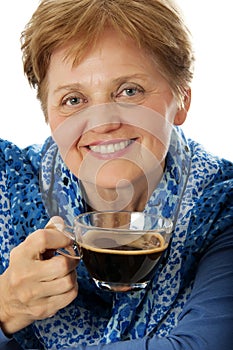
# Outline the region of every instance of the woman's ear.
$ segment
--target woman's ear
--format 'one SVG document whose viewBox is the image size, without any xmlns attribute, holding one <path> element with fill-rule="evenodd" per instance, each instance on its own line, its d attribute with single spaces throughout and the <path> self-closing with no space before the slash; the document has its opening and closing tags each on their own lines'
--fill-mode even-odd
<svg viewBox="0 0 233 350">
<path fill-rule="evenodd" d="M 179 108 L 174 119 L 174 124 L 177 125 L 181 125 L 185 122 L 189 108 L 190 108 L 191 98 L 191 89 L 189 89 L 185 91 L 185 93 L 183 101 L 183 106 Z"/>
</svg>

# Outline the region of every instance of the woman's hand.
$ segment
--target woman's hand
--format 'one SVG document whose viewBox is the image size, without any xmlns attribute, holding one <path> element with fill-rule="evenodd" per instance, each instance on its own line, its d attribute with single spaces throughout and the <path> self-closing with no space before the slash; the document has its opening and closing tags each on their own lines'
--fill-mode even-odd
<svg viewBox="0 0 233 350">
<path fill-rule="evenodd" d="M 59 255 L 54 255 L 55 249 L 67 247 L 71 243 L 69 239 L 59 231 L 49 222 L 45 229 L 38 230 L 27 237 L 25 241 L 11 251 L 9 268 L 0 276 L 0 321 L 1 327 L 5 333 L 11 334 L 25 327 L 33 322 L 33 321 L 50 317 L 55 314 L 58 310 L 66 306 L 77 296 L 78 288 L 75 268 L 76 268 L 78 260 Z"/>
</svg>

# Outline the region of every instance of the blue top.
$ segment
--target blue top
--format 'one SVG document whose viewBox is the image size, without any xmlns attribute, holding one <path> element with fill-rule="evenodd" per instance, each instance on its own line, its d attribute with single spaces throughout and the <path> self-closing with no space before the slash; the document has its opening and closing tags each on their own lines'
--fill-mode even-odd
<svg viewBox="0 0 233 350">
<path fill-rule="evenodd" d="M 189 349 L 198 350 L 230 349 L 232 345 L 233 303 L 233 266 L 232 261 L 233 239 L 233 164 L 227 161 L 219 159 L 205 152 L 200 145 L 188 140 L 182 148 L 182 152 L 174 152 L 185 156 L 180 160 L 177 155 L 167 160 L 166 182 L 169 186 L 169 198 L 178 193 L 175 184 L 181 181 L 177 173 L 182 163 L 182 170 L 187 176 L 186 187 L 179 210 L 177 222 L 169 253 L 158 274 L 146 291 L 131 293 L 116 293 L 100 292 L 90 279 L 84 265 L 80 263 L 78 267 L 79 295 L 70 305 L 48 320 L 38 321 L 13 335 L 24 349 L 31 348 L 57 349 L 61 348 L 92 349 L 134 349 L 185 350 Z M 54 144 L 49 138 L 42 148 L 34 146 L 21 150 L 11 143 L 4 141 L 0 141 L 0 244 L 0 271 L 2 272 L 8 267 L 10 250 L 36 229 L 44 227 L 53 211 L 43 197 L 48 189 L 52 193 L 62 186 L 70 199 L 64 207 L 69 208 L 72 201 L 77 198 L 79 203 L 75 206 L 81 213 L 84 209 L 78 183 L 61 162 Z M 145 211 L 152 212 L 158 208 L 156 201 L 165 188 L 162 182 L 158 191 L 149 199 Z M 48 179 L 48 168 L 60 176 L 52 186 Z M 171 202 L 164 204 L 164 215 L 171 211 Z M 53 166 L 48 165 L 48 158 L 53 160 Z M 76 196 L 71 195 L 75 190 Z M 49 336 L 46 329 L 50 329 Z M 65 186 L 63 180 L 66 176 Z"/>
<path fill-rule="evenodd" d="M 141 339 L 121 342 L 105 345 L 84 347 L 79 345 L 78 349 L 89 350 L 103 349 L 104 350 L 150 350 L 154 349 L 165 350 L 185 350 L 189 349 L 198 350 L 203 350 L 207 349 L 216 350 L 230 350 L 233 342 L 233 315 L 232 311 L 233 297 L 233 266 L 232 262 L 233 250 L 233 228 L 228 230 L 215 241 L 201 259 L 198 270 L 196 275 L 194 287 L 189 301 L 185 305 L 182 314 L 180 315 L 178 324 L 166 338 L 159 338 L 155 336 L 151 338 L 147 337 Z M 6 350 L 20 349 L 8 343 Z"/>
</svg>

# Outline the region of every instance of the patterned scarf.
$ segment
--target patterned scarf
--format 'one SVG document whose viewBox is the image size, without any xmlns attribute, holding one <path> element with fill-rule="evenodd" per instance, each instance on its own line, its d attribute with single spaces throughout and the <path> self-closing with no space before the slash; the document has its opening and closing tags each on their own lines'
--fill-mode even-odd
<svg viewBox="0 0 233 350">
<path fill-rule="evenodd" d="M 176 223 L 170 247 L 167 253 L 164 257 L 154 278 L 145 290 L 125 293 L 113 293 L 99 290 L 91 279 L 82 261 L 77 268 L 79 288 L 79 295 L 70 305 L 60 311 L 51 318 L 35 322 L 32 327 L 39 340 L 43 345 L 45 349 L 59 349 L 73 346 L 106 343 L 139 338 L 156 334 L 161 337 L 167 336 L 176 325 L 184 304 L 189 298 L 198 261 L 195 256 L 200 256 L 217 234 L 232 221 L 232 207 L 230 212 L 221 208 L 221 203 L 227 200 L 227 187 L 224 188 L 223 181 L 227 174 L 223 175 L 219 173 L 219 160 L 207 154 L 196 144 L 188 143 L 179 128 L 174 128 L 166 161 L 165 171 L 159 184 L 152 194 L 145 208 L 145 212 L 153 214 L 161 214 L 165 217 L 171 217 Z M 60 157 L 56 144 L 50 141 L 42 160 L 41 187 L 45 206 L 50 216 L 59 215 L 63 217 L 68 224 L 72 224 L 74 217 L 85 211 L 85 204 L 82 196 L 80 182 L 67 168 Z M 213 179 L 217 185 L 212 187 Z"/>
</svg>

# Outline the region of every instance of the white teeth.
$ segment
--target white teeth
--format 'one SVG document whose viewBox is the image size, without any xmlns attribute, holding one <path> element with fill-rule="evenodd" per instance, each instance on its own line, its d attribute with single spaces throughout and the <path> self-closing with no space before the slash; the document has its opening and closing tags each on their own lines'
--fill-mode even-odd
<svg viewBox="0 0 233 350">
<path fill-rule="evenodd" d="M 100 145 L 90 146 L 89 147 L 91 151 L 103 154 L 113 153 L 115 152 L 123 149 L 130 145 L 133 141 L 131 140 L 125 140 L 127 141 L 123 141 L 116 143 Z"/>
</svg>

